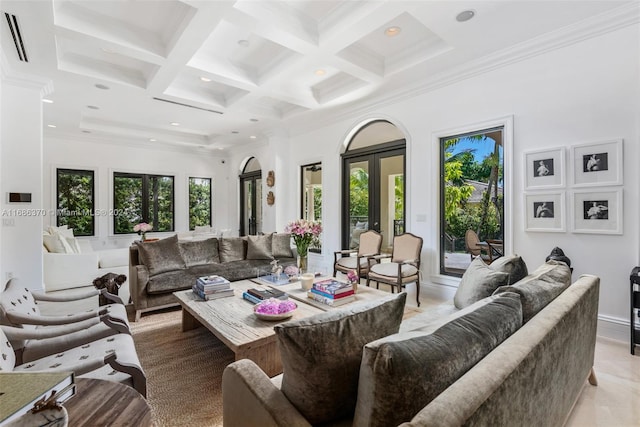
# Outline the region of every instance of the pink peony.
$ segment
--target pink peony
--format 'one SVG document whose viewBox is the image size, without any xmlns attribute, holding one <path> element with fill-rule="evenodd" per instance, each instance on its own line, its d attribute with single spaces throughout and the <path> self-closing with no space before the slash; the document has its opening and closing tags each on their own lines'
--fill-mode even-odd
<svg viewBox="0 0 640 427">
<path fill-rule="evenodd" d="M 282 314 L 288 313 L 296 309 L 297 305 L 293 301 L 289 300 L 281 300 L 273 298 L 270 298 L 258 304 L 253 308 L 256 313 L 271 315 Z"/>
</svg>

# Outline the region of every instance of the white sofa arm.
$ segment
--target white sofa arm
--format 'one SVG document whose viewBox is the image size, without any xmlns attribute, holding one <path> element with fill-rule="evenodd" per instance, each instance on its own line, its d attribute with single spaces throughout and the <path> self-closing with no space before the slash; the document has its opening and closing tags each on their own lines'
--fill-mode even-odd
<svg viewBox="0 0 640 427">
<path fill-rule="evenodd" d="M 43 253 L 43 279 L 46 291 L 49 292 L 58 290 L 75 288 L 79 287 L 92 285 L 93 280 L 98 276 L 98 254 L 92 253 L 69 254 L 53 253 Z"/>
</svg>

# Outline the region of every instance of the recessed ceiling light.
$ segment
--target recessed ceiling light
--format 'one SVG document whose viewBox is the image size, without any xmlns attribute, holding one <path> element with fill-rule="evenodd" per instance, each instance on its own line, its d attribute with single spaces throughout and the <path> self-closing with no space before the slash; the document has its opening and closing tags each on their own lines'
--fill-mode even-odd
<svg viewBox="0 0 640 427">
<path fill-rule="evenodd" d="M 474 17 L 475 15 L 475 11 L 473 10 L 466 10 L 461 12 L 456 16 L 456 20 L 459 22 L 464 22 L 468 21 Z"/>
<path fill-rule="evenodd" d="M 206 82 L 211 82 L 211 79 L 203 76 L 201 76 L 200 79 L 201 81 Z"/>
<path fill-rule="evenodd" d="M 149 141 L 152 142 L 156 142 L 157 140 L 153 138 L 150 138 Z"/>
<path fill-rule="evenodd" d="M 99 110 L 99 107 L 94 105 L 87 105 L 87 108 L 95 110 Z"/>
<path fill-rule="evenodd" d="M 82 133 L 89 134 L 92 132 L 88 130 L 82 130 Z"/>
<path fill-rule="evenodd" d="M 51 104 L 55 102 L 54 101 L 50 99 L 44 98 L 42 100 L 43 103 L 47 103 Z"/>
<path fill-rule="evenodd" d="M 257 122 L 260 121 L 256 118 L 250 118 L 249 120 L 252 122 Z"/>
<path fill-rule="evenodd" d="M 99 89 L 105 90 L 109 90 L 110 88 L 110 87 L 103 84 L 95 84 L 95 87 Z"/>
<path fill-rule="evenodd" d="M 252 135 L 248 138 L 252 139 L 256 139 L 257 137 L 254 135 Z"/>
<path fill-rule="evenodd" d="M 231 134 L 239 134 L 239 131 L 235 130 L 233 130 L 232 129 Z"/>
<path fill-rule="evenodd" d="M 180 123 L 176 122 L 171 122 L 170 124 L 173 126 L 180 126 Z"/>
<path fill-rule="evenodd" d="M 115 51 L 113 49 L 105 47 L 102 47 L 101 50 L 106 53 L 111 54 L 115 53 Z"/>
<path fill-rule="evenodd" d="M 326 74 L 326 71 L 323 69 L 317 69 L 315 72 L 316 75 L 321 76 Z"/>
<path fill-rule="evenodd" d="M 242 39 L 237 42 L 239 46 L 243 47 L 247 47 L 251 44 L 250 43 L 248 40 Z"/>
<path fill-rule="evenodd" d="M 401 28 L 396 26 L 393 26 L 388 28 L 384 31 L 385 35 L 386 35 L 390 37 L 396 36 L 401 32 Z"/>
<path fill-rule="evenodd" d="M 50 128 L 55 128 L 58 126 L 51 124 L 46 125 Z"/>
</svg>

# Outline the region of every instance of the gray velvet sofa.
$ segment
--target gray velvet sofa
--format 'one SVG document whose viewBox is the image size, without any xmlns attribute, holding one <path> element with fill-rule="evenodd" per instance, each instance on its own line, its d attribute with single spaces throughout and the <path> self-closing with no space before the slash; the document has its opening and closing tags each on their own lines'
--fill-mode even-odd
<svg viewBox="0 0 640 427">
<path fill-rule="evenodd" d="M 592 369 L 594 358 L 599 290 L 599 277 L 584 275 L 571 284 L 571 272 L 565 263 L 549 261 L 519 281 L 509 279 L 515 272 L 509 272 L 501 286 L 491 294 L 460 309 L 451 304 L 426 309 L 423 313 L 402 321 L 398 332 L 370 342 L 362 350 L 355 391 L 349 399 L 356 401 L 347 417 L 335 413 L 322 396 L 300 396 L 302 388 L 291 388 L 291 369 L 287 364 L 287 351 L 282 352 L 284 374 L 269 379 L 251 360 L 240 360 L 228 366 L 223 373 L 223 413 L 225 426 L 307 426 L 314 425 L 337 426 L 559 426 L 564 424 L 586 381 L 595 383 Z M 346 388 L 340 379 L 346 373 L 325 371 L 323 362 L 315 361 L 315 368 L 307 371 L 318 375 L 328 384 L 335 384 L 337 392 Z M 309 401 L 328 409 L 325 414 L 309 413 Z M 288 327 L 308 327 L 313 321 L 307 319 L 306 324 L 294 324 Z M 289 344 L 281 340 L 277 342 L 281 349 Z M 342 358 L 339 344 L 335 357 Z"/>
<path fill-rule="evenodd" d="M 219 275 L 233 281 L 256 277 L 259 270 L 264 270 L 271 267 L 270 263 L 276 258 L 281 266 L 296 265 L 296 259 L 291 248 L 290 234 L 273 234 L 241 237 L 216 238 L 194 241 L 181 241 L 175 236 L 153 242 L 136 242 L 129 248 L 129 284 L 136 315 L 135 320 L 139 320 L 143 312 L 178 305 L 172 292 L 190 289 L 198 277 L 209 275 Z"/>
</svg>

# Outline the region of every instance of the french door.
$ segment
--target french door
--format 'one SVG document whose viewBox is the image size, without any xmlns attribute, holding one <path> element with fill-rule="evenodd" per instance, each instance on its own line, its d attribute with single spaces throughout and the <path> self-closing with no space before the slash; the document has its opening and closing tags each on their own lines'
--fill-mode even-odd
<svg viewBox="0 0 640 427">
<path fill-rule="evenodd" d="M 357 249 L 359 245 L 359 235 L 368 229 L 372 229 L 381 233 L 383 237 L 382 250 L 391 250 L 394 235 L 404 233 L 405 205 L 405 141 L 403 140 L 346 152 L 343 156 L 343 187 L 342 240 L 343 248 Z"/>
<path fill-rule="evenodd" d="M 240 187 L 241 193 L 240 197 L 241 203 L 241 212 L 240 231 L 239 229 L 240 236 L 249 235 L 256 235 L 262 231 L 262 181 L 261 172 L 251 172 L 240 176 Z"/>
</svg>

